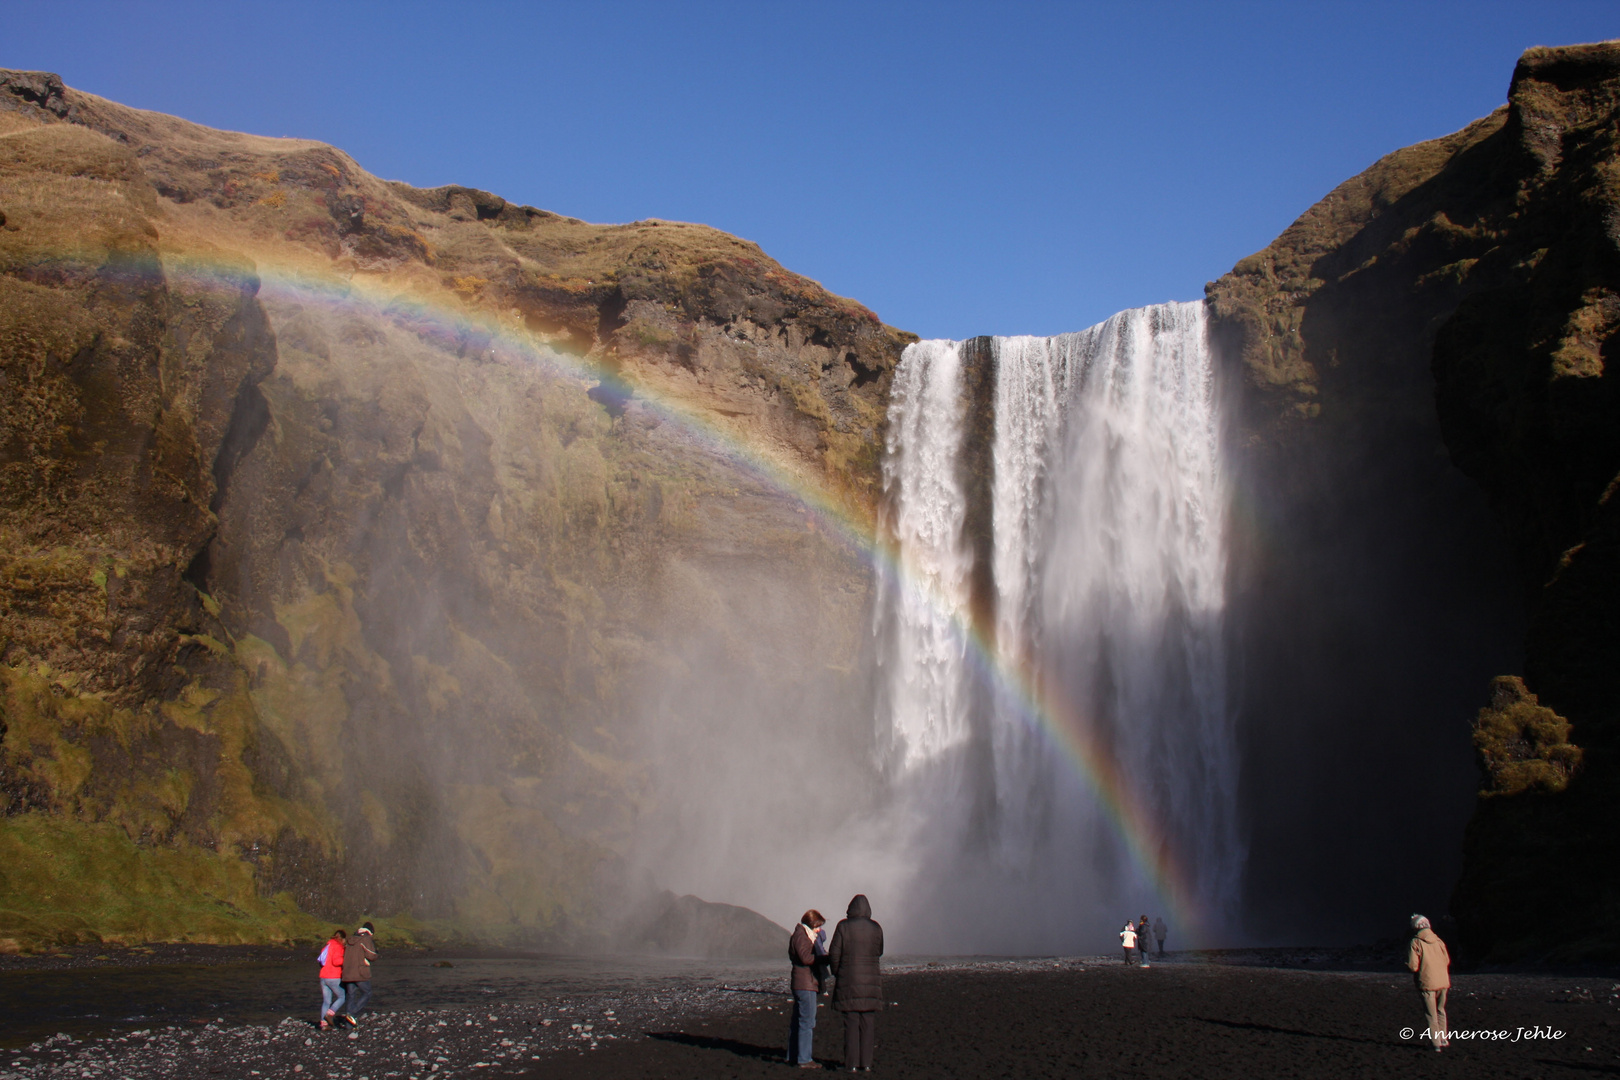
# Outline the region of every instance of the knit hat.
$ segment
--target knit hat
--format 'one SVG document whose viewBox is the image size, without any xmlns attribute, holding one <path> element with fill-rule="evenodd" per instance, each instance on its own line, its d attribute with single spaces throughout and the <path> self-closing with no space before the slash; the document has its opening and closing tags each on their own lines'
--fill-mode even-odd
<svg viewBox="0 0 1620 1080">
<path fill-rule="evenodd" d="M 1418 914 L 1411 915 L 1411 925 L 1412 929 L 1416 930 L 1431 929 L 1430 919 Z"/>
</svg>

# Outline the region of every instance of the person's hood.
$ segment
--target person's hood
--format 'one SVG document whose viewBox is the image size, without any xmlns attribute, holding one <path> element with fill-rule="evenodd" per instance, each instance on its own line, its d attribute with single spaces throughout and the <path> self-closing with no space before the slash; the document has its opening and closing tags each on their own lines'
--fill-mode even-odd
<svg viewBox="0 0 1620 1080">
<path fill-rule="evenodd" d="M 846 914 L 851 918 L 870 918 L 871 914 L 870 904 L 865 894 L 857 894 L 849 903 Z"/>
<path fill-rule="evenodd" d="M 1438 943 L 1440 940 L 1431 928 L 1425 927 L 1418 931 L 1415 936 L 1417 940 L 1427 943 Z"/>
</svg>

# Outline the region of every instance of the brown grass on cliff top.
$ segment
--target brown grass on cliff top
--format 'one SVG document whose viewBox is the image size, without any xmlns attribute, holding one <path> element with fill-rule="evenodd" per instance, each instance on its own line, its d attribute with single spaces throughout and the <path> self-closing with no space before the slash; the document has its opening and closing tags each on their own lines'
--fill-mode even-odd
<svg viewBox="0 0 1620 1080">
<path fill-rule="evenodd" d="M 627 269 L 655 272 L 681 282 L 692 280 L 701 266 L 724 260 L 753 270 L 776 285 L 802 293 L 807 301 L 871 314 L 857 302 L 830 294 L 818 283 L 785 269 L 755 244 L 706 225 L 649 218 L 624 224 L 598 224 L 515 204 L 483 191 L 456 186 L 422 189 L 372 176 L 340 150 L 312 140 L 258 136 L 209 128 L 176 117 L 135 109 L 69 87 L 64 93 L 79 122 L 140 150 L 140 164 L 159 190 L 187 210 L 199 202 L 231 210 L 254 204 L 276 212 L 270 215 L 247 215 L 245 223 L 204 215 L 192 223 L 232 241 L 288 241 L 321 250 L 306 237 L 268 234 L 252 224 L 295 229 L 313 211 L 328 217 L 333 195 L 354 194 L 364 201 L 364 216 L 435 233 L 426 263 L 510 261 L 557 280 L 580 285 L 611 281 Z M 241 236 L 241 223 L 256 235 Z"/>
<path fill-rule="evenodd" d="M 420 189 L 370 176 L 342 151 L 316 142 L 219 131 L 64 88 L 59 106 L 72 123 L 3 112 L 17 142 L 0 157 L 0 205 L 18 224 L 0 241 L 10 266 L 65 257 L 96 265 L 118 249 L 161 249 L 165 262 L 243 254 L 262 268 L 327 280 L 361 280 L 371 288 L 532 335 L 540 343 L 585 357 L 647 394 L 692 412 L 772 457 L 810 487 L 826 489 L 858 516 L 868 516 L 875 496 L 875 457 L 861 450 L 881 425 L 883 385 L 822 385 L 818 371 L 764 371 L 761 395 L 779 400 L 817 430 L 817 437 L 802 445 L 756 423 L 689 362 L 694 341 L 633 328 L 620 335 L 616 314 L 628 300 L 651 301 L 684 325 L 721 327 L 748 320 L 780 335 L 782 318 L 801 322 L 800 338 L 822 333 L 869 372 L 891 371 L 910 335 L 885 326 L 870 310 L 776 264 L 758 245 L 700 224 L 656 220 L 600 225 L 511 203 L 487 192 L 456 186 Z"/>
</svg>

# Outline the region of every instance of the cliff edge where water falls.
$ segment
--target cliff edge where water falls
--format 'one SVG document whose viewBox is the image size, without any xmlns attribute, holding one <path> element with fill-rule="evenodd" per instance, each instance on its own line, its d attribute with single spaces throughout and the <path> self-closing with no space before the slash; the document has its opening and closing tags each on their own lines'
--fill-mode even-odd
<svg viewBox="0 0 1620 1080">
<path fill-rule="evenodd" d="M 328 145 L 221 132 L 77 92 L 51 74 L 0 71 L 0 678 L 3 948 L 97 939 L 259 940 L 320 933 L 311 917 L 397 916 L 396 932 L 455 934 L 573 948 L 602 948 L 649 934 L 619 921 L 658 907 L 656 822 L 702 815 L 648 767 L 678 760 L 683 786 L 747 791 L 740 763 L 681 758 L 696 726 L 751 723 L 739 740 L 807 744 L 810 711 L 849 718 L 839 740 L 859 765 L 870 722 L 840 704 L 865 692 L 861 636 L 871 578 L 859 552 L 806 511 L 818 503 L 857 523 L 873 509 L 885 385 L 908 336 L 769 259 L 757 246 L 703 226 L 661 221 L 595 226 L 457 186 L 423 190 L 375 179 Z M 840 798 L 786 783 L 756 793 L 759 800 Z"/>
</svg>

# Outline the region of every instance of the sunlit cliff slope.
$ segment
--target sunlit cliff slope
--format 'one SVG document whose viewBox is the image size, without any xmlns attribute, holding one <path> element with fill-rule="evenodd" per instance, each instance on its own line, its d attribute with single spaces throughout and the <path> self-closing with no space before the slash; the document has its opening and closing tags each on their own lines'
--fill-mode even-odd
<svg viewBox="0 0 1620 1080">
<path fill-rule="evenodd" d="M 474 933 L 574 946 L 609 944 L 605 931 L 671 903 L 632 858 L 638 817 L 672 812 L 650 762 L 680 760 L 686 724 L 739 725 L 739 737 L 794 748 L 818 708 L 857 728 L 843 741 L 858 760 L 870 718 L 838 707 L 865 679 L 859 641 L 870 579 L 854 550 L 805 511 L 860 528 L 872 509 L 884 391 L 906 336 L 768 258 L 754 245 L 702 226 L 662 222 L 593 226 L 461 187 L 421 190 L 376 179 L 326 145 L 216 131 L 73 91 L 51 74 L 0 72 L 0 672 L 4 750 L 0 760 L 0 936 L 13 946 L 78 937 L 249 940 L 313 932 L 302 913 L 411 915 Z M 681 761 L 683 785 L 736 784 L 725 762 Z M 787 781 L 760 798 L 810 798 Z"/>
</svg>

